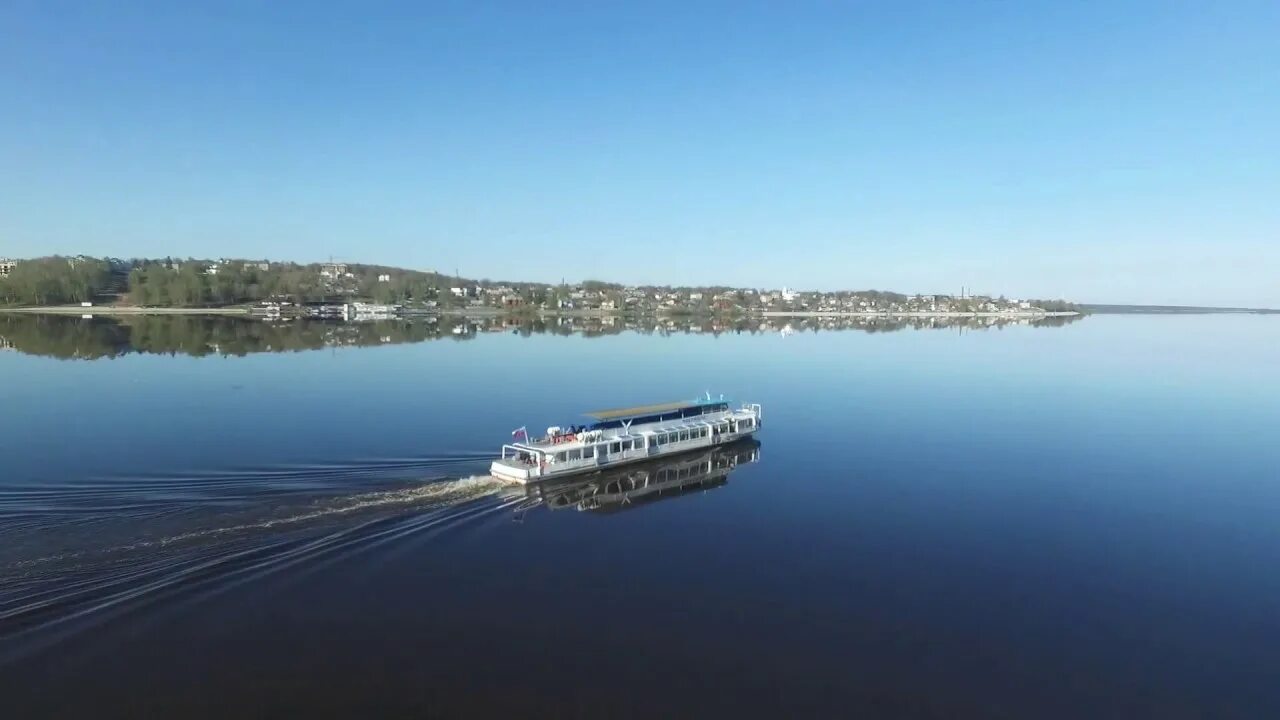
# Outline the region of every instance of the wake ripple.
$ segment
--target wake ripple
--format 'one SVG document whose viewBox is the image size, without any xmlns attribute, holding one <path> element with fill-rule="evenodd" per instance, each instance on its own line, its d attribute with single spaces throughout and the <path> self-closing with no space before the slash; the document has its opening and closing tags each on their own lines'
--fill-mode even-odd
<svg viewBox="0 0 1280 720">
<path fill-rule="evenodd" d="M 68 632 L 98 622 L 112 614 L 175 595 L 181 597 L 217 591 L 294 565 L 339 557 L 426 530 L 454 527 L 511 507 L 518 499 L 476 504 L 499 493 L 510 484 L 487 475 L 421 482 L 407 487 L 322 498 L 303 503 L 249 513 L 205 517 L 205 525 L 191 529 L 190 518 L 181 518 L 187 530 L 149 535 L 146 528 L 138 528 L 138 536 L 126 542 L 82 546 L 47 555 L 20 557 L 0 566 L 0 640 L 25 639 L 23 643 L 5 642 L 0 661 L 11 660 Z"/>
<path fill-rule="evenodd" d="M 415 458 L 381 458 L 352 463 L 310 464 L 224 470 L 212 472 L 196 471 L 180 474 L 110 476 L 70 479 L 52 479 L 21 483 L 8 482 L 0 486 L 0 530 L 9 525 L 9 520 L 53 519 L 61 515 L 73 517 L 103 512 L 115 513 L 138 508 L 153 508 L 200 501 L 226 501 L 268 496 L 312 492 L 328 488 L 347 489 L 355 483 L 415 475 L 420 477 L 433 471 L 445 471 L 443 477 L 461 474 L 456 471 L 485 460 L 493 454 L 476 451 Z"/>
</svg>

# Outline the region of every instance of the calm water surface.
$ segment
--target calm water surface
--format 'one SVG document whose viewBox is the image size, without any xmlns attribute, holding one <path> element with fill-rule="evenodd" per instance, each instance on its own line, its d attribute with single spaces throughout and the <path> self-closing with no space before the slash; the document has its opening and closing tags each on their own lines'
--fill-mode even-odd
<svg viewBox="0 0 1280 720">
<path fill-rule="evenodd" d="M 614 717 L 737 715 L 979 717 L 1276 717 L 1280 699 L 1280 317 L 1097 317 L 1060 327 L 931 330 L 555 335 L 373 327 L 349 343 L 350 329 L 321 327 L 325 340 L 220 326 L 194 344 L 181 320 L 130 328 L 68 320 L 16 327 L 0 359 L 0 686 L 8 717 L 370 715 Z M 648 470 L 660 491 L 621 499 L 607 478 L 534 496 L 484 477 L 488 458 L 516 427 L 576 423 L 582 410 L 690 397 L 707 390 L 765 406 L 760 442 Z"/>
</svg>

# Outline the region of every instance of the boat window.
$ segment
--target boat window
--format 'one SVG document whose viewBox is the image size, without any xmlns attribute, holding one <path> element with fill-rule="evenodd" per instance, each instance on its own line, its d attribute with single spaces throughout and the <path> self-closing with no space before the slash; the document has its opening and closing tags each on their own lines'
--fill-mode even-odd
<svg viewBox="0 0 1280 720">
<path fill-rule="evenodd" d="M 631 450 L 633 444 L 631 440 L 626 440 L 619 443 L 620 450 L 625 452 Z"/>
<path fill-rule="evenodd" d="M 685 441 L 690 440 L 689 431 L 681 431 L 679 434 L 679 441 Z"/>
<path fill-rule="evenodd" d="M 610 444 L 608 452 L 611 454 L 619 454 L 622 450 L 622 443 L 618 442 L 613 442 L 615 443 Z"/>
<path fill-rule="evenodd" d="M 583 449 L 582 454 L 585 459 L 595 458 L 595 446 L 589 446 L 584 448 Z"/>
<path fill-rule="evenodd" d="M 569 460 L 578 460 L 582 459 L 582 449 L 577 449 L 575 450 L 569 451 Z"/>
<path fill-rule="evenodd" d="M 564 452 L 560 452 L 555 455 L 555 462 L 565 462 L 567 458 L 567 454 Z"/>
</svg>

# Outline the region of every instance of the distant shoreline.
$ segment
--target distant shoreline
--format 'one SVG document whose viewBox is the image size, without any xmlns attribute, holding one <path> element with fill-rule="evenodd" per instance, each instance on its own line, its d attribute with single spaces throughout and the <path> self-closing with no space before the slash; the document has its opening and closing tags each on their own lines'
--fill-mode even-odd
<svg viewBox="0 0 1280 720">
<path fill-rule="evenodd" d="M 890 317 L 913 318 L 958 318 L 987 317 L 1020 319 L 1033 318 L 1075 316 L 1081 313 L 1073 311 L 1054 311 L 982 312 L 921 312 L 899 311 L 765 311 L 757 314 L 762 317 Z"/>
<path fill-rule="evenodd" d="M 1015 312 L 927 312 L 863 311 L 763 311 L 740 313 L 744 317 L 802 318 L 809 317 L 862 317 L 945 318 L 987 317 L 1025 319 L 1030 318 L 1075 316 L 1081 313 L 1070 311 L 1060 312 L 1025 311 Z M 104 305 L 91 307 L 71 306 L 56 306 L 0 308 L 0 312 L 31 314 L 70 315 L 200 315 L 247 316 L 252 314 L 250 309 L 242 306 L 215 308 L 176 308 Z M 443 315 L 456 316 L 516 316 L 526 314 L 550 317 L 595 317 L 626 316 L 626 312 L 603 310 L 577 310 L 543 311 L 532 313 L 514 312 L 499 308 L 478 308 L 456 309 L 451 308 L 426 311 L 416 310 L 399 317 Z M 660 312 L 653 315 L 666 316 L 717 316 L 717 313 Z"/>
<path fill-rule="evenodd" d="M 1076 316 L 1081 313 L 1070 311 L 1049 312 L 1041 311 L 995 312 L 920 312 L 898 311 L 758 311 L 735 314 L 744 317 L 785 318 L 882 317 L 907 318 L 1004 318 L 1019 319 Z M 252 314 L 250 309 L 243 306 L 212 308 L 177 308 L 104 305 L 91 307 L 71 306 L 55 306 L 0 308 L 0 312 L 13 313 L 59 315 L 191 315 L 248 316 Z M 617 317 L 629 315 L 622 311 L 600 310 L 570 310 L 526 312 L 512 311 L 500 308 L 450 308 L 425 311 L 415 310 L 397 317 L 432 316 L 509 316 L 531 315 L 549 317 Z M 696 313 L 660 311 L 654 316 L 718 316 L 726 313 Z"/>
<path fill-rule="evenodd" d="M 244 307 L 200 308 L 171 308 L 128 306 L 97 305 L 89 307 L 75 306 L 53 306 L 0 308 L 0 312 L 30 314 L 69 315 L 145 315 L 149 314 L 164 315 L 249 315 L 250 311 Z"/>
</svg>

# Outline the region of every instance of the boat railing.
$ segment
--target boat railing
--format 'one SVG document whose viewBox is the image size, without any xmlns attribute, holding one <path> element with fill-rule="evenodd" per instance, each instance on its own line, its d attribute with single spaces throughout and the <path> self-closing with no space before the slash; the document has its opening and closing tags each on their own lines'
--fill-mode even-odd
<svg viewBox="0 0 1280 720">
<path fill-rule="evenodd" d="M 501 459 L 518 462 L 531 467 L 535 467 L 539 465 L 539 452 L 533 451 L 527 448 L 509 444 L 502 446 L 501 455 Z"/>
</svg>

